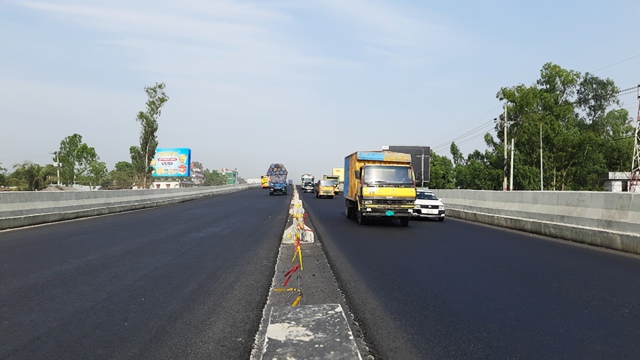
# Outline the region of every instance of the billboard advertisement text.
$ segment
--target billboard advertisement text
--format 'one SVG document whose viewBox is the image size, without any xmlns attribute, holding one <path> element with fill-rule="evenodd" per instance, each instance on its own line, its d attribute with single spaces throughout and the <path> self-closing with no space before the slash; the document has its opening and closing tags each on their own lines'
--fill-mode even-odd
<svg viewBox="0 0 640 360">
<path fill-rule="evenodd" d="M 153 169 L 152 173 L 154 177 L 190 177 L 191 150 L 188 148 L 158 148 L 153 160 L 150 162 Z"/>
</svg>

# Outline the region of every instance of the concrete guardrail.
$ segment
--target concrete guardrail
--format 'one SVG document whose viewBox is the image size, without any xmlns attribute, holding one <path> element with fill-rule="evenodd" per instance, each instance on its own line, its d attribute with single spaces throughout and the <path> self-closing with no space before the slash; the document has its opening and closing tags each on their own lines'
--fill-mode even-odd
<svg viewBox="0 0 640 360">
<path fill-rule="evenodd" d="M 446 190 L 434 188 L 435 193 L 444 200 L 447 216 L 479 222 L 603 247 L 633 253 L 640 254 L 640 197 L 631 193 L 591 192 L 514 191 L 510 192 L 496 191 L 461 190 L 457 189 Z"/>
<path fill-rule="evenodd" d="M 231 185 L 170 189 L 120 190 L 75 191 L 61 192 L 6 192 L 0 193 L 0 230 L 45 223 L 140 209 L 166 205 L 230 193 L 252 188 L 260 187 L 259 183 L 249 185 Z"/>
</svg>

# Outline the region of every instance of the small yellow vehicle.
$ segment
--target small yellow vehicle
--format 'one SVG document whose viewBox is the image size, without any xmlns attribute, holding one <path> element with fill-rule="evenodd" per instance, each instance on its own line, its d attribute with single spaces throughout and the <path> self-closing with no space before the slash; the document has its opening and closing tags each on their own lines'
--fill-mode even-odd
<svg viewBox="0 0 640 360">
<path fill-rule="evenodd" d="M 264 175 L 262 176 L 261 177 L 261 185 L 263 189 L 266 188 L 268 189 L 269 187 L 269 176 L 265 175 Z"/>
<path fill-rule="evenodd" d="M 331 199 L 334 197 L 335 191 L 335 184 L 333 180 L 324 179 L 320 179 L 317 184 L 315 188 L 315 194 L 316 198 L 322 197 L 326 197 Z"/>
</svg>

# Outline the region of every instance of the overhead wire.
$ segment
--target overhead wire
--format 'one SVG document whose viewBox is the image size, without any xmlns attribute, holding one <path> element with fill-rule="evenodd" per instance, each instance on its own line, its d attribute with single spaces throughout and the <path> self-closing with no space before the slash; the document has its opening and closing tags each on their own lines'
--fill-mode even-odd
<svg viewBox="0 0 640 360">
<path fill-rule="evenodd" d="M 458 144 L 461 145 L 474 139 L 465 139 L 463 138 L 470 136 L 477 136 L 478 128 L 476 128 L 452 140 L 445 142 L 431 148 L 435 151 L 438 150 L 442 150 L 449 146 L 452 143 L 461 139 L 465 140 L 461 140 Z M 445 135 L 438 139 L 438 141 L 443 138 L 474 122 L 501 107 L 503 106 L 501 105 L 490 110 L 484 114 L 467 123 L 459 128 Z M 617 95 L 620 96 L 627 95 L 637 93 L 640 85 L 637 86 L 617 91 Z M 593 71 L 593 73 L 619 64 L 635 58 L 640 57 L 640 54 L 638 54 L 626 59 L 601 68 Z M 486 123 L 480 127 L 486 128 L 491 123 Z"/>
</svg>

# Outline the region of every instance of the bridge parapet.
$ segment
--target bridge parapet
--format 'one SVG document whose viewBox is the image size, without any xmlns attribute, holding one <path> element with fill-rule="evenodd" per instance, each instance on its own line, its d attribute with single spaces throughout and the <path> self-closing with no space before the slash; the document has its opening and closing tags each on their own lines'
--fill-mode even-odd
<svg viewBox="0 0 640 360">
<path fill-rule="evenodd" d="M 640 198 L 637 194 L 625 193 L 593 192 L 511 191 L 513 192 L 450 189 L 446 190 L 433 190 L 443 199 L 447 209 L 447 215 L 540 234 L 636 253 L 640 253 Z"/>
</svg>

